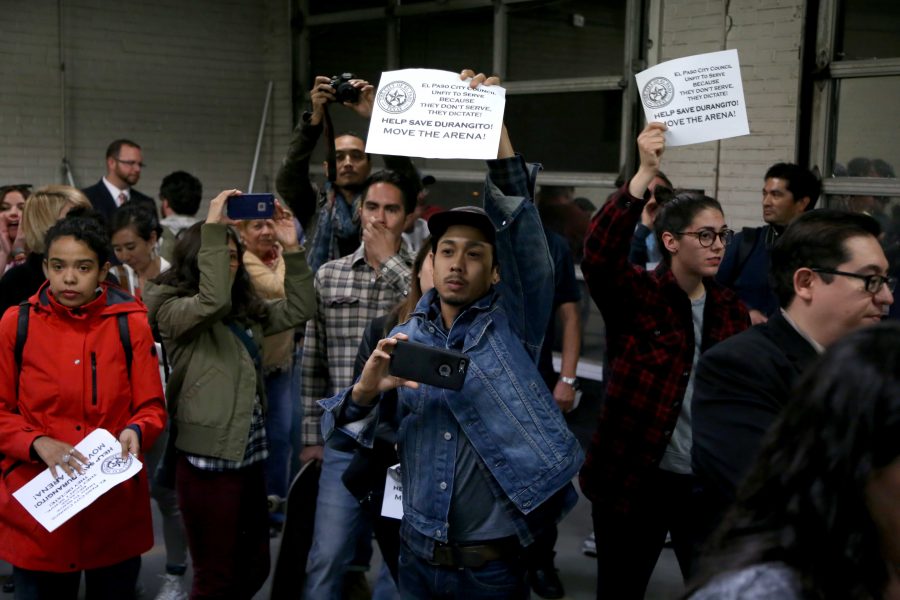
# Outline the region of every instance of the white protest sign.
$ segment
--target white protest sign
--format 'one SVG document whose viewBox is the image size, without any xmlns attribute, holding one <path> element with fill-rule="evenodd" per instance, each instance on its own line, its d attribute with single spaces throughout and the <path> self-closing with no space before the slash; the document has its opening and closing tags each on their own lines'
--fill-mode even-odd
<svg viewBox="0 0 900 600">
<path fill-rule="evenodd" d="M 104 429 L 97 429 L 74 447 L 90 460 L 82 473 L 71 478 L 57 468 L 58 477 L 54 480 L 48 468 L 12 494 L 39 523 L 51 532 L 80 512 L 112 488 L 133 476 L 141 470 L 143 464 L 130 454 L 124 461 L 121 456 L 121 444 L 111 433 Z"/>
<path fill-rule="evenodd" d="M 399 463 L 387 469 L 381 515 L 388 518 L 401 519 L 403 515 L 402 496 L 402 486 L 400 470 L 400 465 Z"/>
<path fill-rule="evenodd" d="M 483 86 L 473 89 L 455 73 L 431 69 L 407 69 L 383 73 L 375 97 L 366 147 L 368 153 L 435 158 L 494 159 L 497 155 L 505 105 L 505 89 L 498 86 Z"/>
<path fill-rule="evenodd" d="M 749 134 L 749 129 L 737 50 L 728 50 L 682 58 L 665 62 L 652 67 L 635 76 L 647 120 L 663 122 L 667 124 L 666 142 L 668 146 L 678 146 L 728 138 Z"/>
</svg>

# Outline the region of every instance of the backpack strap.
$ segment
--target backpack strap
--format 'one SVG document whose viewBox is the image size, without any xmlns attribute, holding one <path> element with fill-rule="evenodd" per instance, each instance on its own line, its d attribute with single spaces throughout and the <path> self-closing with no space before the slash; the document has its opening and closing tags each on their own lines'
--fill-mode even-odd
<svg viewBox="0 0 900 600">
<path fill-rule="evenodd" d="M 23 357 L 24 346 L 27 339 L 30 316 L 30 303 L 26 301 L 20 304 L 17 322 L 16 340 L 14 352 L 16 366 L 17 370 L 16 385 L 16 390 L 18 394 L 18 374 L 21 370 Z M 120 340 L 126 357 L 126 364 L 129 380 L 131 380 L 133 356 L 133 348 L 131 342 L 130 331 L 127 319 L 127 314 L 123 313 L 116 316 L 117 318 Z"/>
<path fill-rule="evenodd" d="M 120 339 L 126 358 L 126 364 L 128 377 L 130 381 L 132 374 L 133 348 L 131 343 L 130 332 L 127 317 L 127 313 L 119 313 L 117 319 Z"/>
<path fill-rule="evenodd" d="M 30 303 L 26 301 L 20 304 L 17 323 L 17 327 L 15 349 L 15 359 L 17 370 L 21 370 L 24 346 L 27 338 L 30 314 Z"/>
<path fill-rule="evenodd" d="M 14 353 L 16 368 L 16 392 L 18 396 L 19 376 L 21 372 L 24 346 L 27 339 L 31 307 L 29 301 L 25 301 L 19 304 L 19 310 L 17 324 L 16 339 Z"/>
</svg>

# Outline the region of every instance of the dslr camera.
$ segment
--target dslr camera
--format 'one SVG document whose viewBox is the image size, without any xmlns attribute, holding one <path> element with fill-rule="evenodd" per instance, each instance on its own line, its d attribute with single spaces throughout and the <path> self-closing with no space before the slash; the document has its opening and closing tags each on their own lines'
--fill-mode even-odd
<svg viewBox="0 0 900 600">
<path fill-rule="evenodd" d="M 351 73 L 347 72 L 332 77 L 329 83 L 335 90 L 335 94 L 336 102 L 343 103 L 349 103 L 354 104 L 358 102 L 360 94 L 360 90 L 351 85 L 350 81 L 357 78 Z"/>
</svg>

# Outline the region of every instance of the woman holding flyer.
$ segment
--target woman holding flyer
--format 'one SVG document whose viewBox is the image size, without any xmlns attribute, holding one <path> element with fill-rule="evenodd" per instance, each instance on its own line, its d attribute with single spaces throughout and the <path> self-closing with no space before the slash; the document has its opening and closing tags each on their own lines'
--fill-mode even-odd
<svg viewBox="0 0 900 600">
<path fill-rule="evenodd" d="M 66 484 L 84 475 L 90 459 L 74 447 L 99 428 L 106 430 L 122 444 L 119 466 L 128 464 L 156 439 L 165 425 L 165 408 L 155 349 L 144 306 L 125 293 L 103 283 L 109 268 L 110 245 L 103 225 L 91 218 L 71 215 L 54 225 L 46 235 L 43 266 L 49 280 L 24 304 L 7 311 L 0 322 L 0 482 L 0 558 L 13 564 L 16 599 L 77 599 L 81 575 L 84 570 L 88 598 L 131 598 L 140 566 L 140 554 L 152 548 L 153 538 L 146 471 L 117 485 L 51 532 L 37 521 L 12 494 L 49 467 L 55 482 L 40 492 L 50 498 L 64 498 L 79 486 Z M 39 496 L 32 505 L 44 504 Z"/>
</svg>

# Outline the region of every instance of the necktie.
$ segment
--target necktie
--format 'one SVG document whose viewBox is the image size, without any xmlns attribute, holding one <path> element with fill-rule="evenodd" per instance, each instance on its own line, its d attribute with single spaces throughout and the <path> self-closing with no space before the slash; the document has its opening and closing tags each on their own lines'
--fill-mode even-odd
<svg viewBox="0 0 900 600">
<path fill-rule="evenodd" d="M 122 206 L 127 200 L 127 196 L 124 192 L 120 192 L 117 198 L 117 204 L 118 206 Z"/>
</svg>

